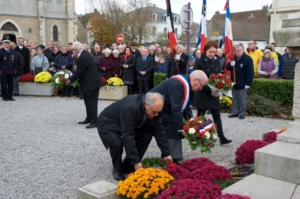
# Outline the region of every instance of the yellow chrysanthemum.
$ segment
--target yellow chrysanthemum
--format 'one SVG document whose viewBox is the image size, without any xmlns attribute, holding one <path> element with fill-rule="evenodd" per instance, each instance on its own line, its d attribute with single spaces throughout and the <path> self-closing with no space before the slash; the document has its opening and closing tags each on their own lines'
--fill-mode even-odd
<svg viewBox="0 0 300 199">
<path fill-rule="evenodd" d="M 37 74 L 34 79 L 34 82 L 39 83 L 49 83 L 51 81 L 52 77 L 52 75 L 48 72 L 41 72 Z"/>
<path fill-rule="evenodd" d="M 107 80 L 107 84 L 111 86 L 123 86 L 124 84 L 122 80 L 123 79 L 121 79 L 117 77 L 112 77 Z"/>
</svg>

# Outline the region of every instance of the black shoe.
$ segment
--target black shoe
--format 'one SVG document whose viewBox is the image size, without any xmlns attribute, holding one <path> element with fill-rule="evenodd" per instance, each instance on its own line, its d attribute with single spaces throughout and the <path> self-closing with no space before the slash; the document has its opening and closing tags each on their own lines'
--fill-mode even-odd
<svg viewBox="0 0 300 199">
<path fill-rule="evenodd" d="M 125 177 L 123 173 L 119 173 L 114 169 L 116 168 L 114 168 L 112 173 L 115 180 L 116 178 L 117 181 L 124 180 L 125 180 Z"/>
<path fill-rule="evenodd" d="M 5 99 L 7 98 L 3 99 L 3 101 L 9 101 L 9 99 Z"/>
<path fill-rule="evenodd" d="M 239 119 L 245 119 L 245 116 L 239 116 Z"/>
<path fill-rule="evenodd" d="M 227 140 L 226 138 L 224 139 L 220 139 L 220 145 L 223 145 L 228 144 L 232 142 L 232 140 Z"/>
<path fill-rule="evenodd" d="M 88 129 L 97 127 L 97 125 L 95 124 L 91 124 L 85 127 Z"/>
<path fill-rule="evenodd" d="M 14 101 L 16 100 L 12 98 L 11 98 L 7 100 Z"/>
<path fill-rule="evenodd" d="M 78 122 L 78 124 L 87 124 L 91 122 L 87 120 L 82 121 Z"/>
<path fill-rule="evenodd" d="M 230 118 L 238 117 L 238 115 L 234 115 L 232 114 L 227 116 Z"/>
<path fill-rule="evenodd" d="M 65 95 L 60 95 L 60 97 L 65 97 Z"/>
</svg>

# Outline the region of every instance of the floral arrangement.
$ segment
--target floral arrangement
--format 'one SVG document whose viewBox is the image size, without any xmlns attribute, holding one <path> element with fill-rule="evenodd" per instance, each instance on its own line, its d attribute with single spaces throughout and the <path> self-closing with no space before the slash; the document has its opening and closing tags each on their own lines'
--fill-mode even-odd
<svg viewBox="0 0 300 199">
<path fill-rule="evenodd" d="M 216 198 L 217 199 L 252 199 L 250 197 L 246 196 L 244 196 L 236 194 L 227 194 L 229 193 L 225 194 Z"/>
<path fill-rule="evenodd" d="M 118 185 L 117 195 L 120 195 L 127 199 L 148 199 L 146 198 L 152 199 L 156 198 L 163 190 L 169 187 L 174 178 L 166 171 L 161 169 L 149 168 L 141 168 L 133 173 L 129 174 L 128 178 L 124 181 L 120 181 Z"/>
<path fill-rule="evenodd" d="M 51 81 L 51 84 L 56 87 L 62 89 L 64 85 L 66 80 L 71 76 L 72 76 L 72 72 L 68 70 L 62 70 L 64 71 L 56 72 Z M 75 87 L 77 87 L 79 85 L 79 81 L 77 78 L 77 80 L 71 83 L 70 86 Z"/>
<path fill-rule="evenodd" d="M 253 164 L 254 162 L 254 151 L 271 143 L 268 142 L 259 140 L 248 140 L 242 144 L 239 148 L 238 147 L 235 153 L 237 163 L 242 164 Z"/>
<path fill-rule="evenodd" d="M 232 99 L 228 97 L 223 95 L 223 96 L 220 97 L 220 103 L 222 108 L 230 108 L 232 104 Z"/>
<path fill-rule="evenodd" d="M 37 74 L 34 79 L 34 82 L 39 83 L 47 83 L 51 82 L 52 76 L 49 72 L 41 72 Z"/>
<path fill-rule="evenodd" d="M 107 79 L 103 77 L 100 76 L 100 78 L 103 84 L 107 84 Z"/>
<path fill-rule="evenodd" d="M 22 75 L 19 80 L 19 82 L 34 82 L 34 75 L 30 73 L 25 73 L 27 74 Z"/>
<path fill-rule="evenodd" d="M 209 78 L 208 84 L 213 87 L 219 89 L 219 90 L 224 92 L 228 91 L 232 89 L 232 83 L 230 79 L 230 77 L 229 77 L 224 74 L 212 74 Z"/>
<path fill-rule="evenodd" d="M 181 199 L 191 199 L 195 198 L 208 199 L 214 199 L 220 196 L 221 196 L 221 192 L 220 188 L 218 184 L 214 184 L 208 181 L 204 180 L 183 179 L 181 180 L 175 181 L 170 188 L 164 190 L 156 199 L 174 199 L 172 198 Z"/>
<path fill-rule="evenodd" d="M 175 166 L 175 165 L 171 160 L 167 160 L 159 158 L 144 158 L 141 162 L 143 166 L 143 168 L 148 168 L 152 167 L 157 168 L 166 168 L 170 166 Z"/>
<path fill-rule="evenodd" d="M 207 158 L 196 158 L 183 162 L 182 165 L 178 165 L 171 167 L 167 167 L 166 170 L 173 176 L 178 180 L 187 179 L 200 180 L 204 180 L 209 181 L 212 183 L 219 184 L 220 188 L 223 189 L 229 186 L 233 183 L 232 178 L 230 171 L 226 168 L 222 166 L 217 165 L 213 162 Z"/>
<path fill-rule="evenodd" d="M 123 79 L 121 79 L 117 77 L 112 77 L 107 80 L 107 84 L 110 86 L 123 86 L 124 84 L 122 80 Z"/>
<path fill-rule="evenodd" d="M 185 138 L 187 139 L 192 150 L 196 150 L 195 149 L 200 147 L 201 153 L 207 152 L 211 152 L 211 148 L 214 147 L 214 142 L 216 142 L 217 138 L 216 129 L 214 124 L 213 121 L 208 118 L 206 119 L 202 116 L 198 116 L 185 121 L 185 125 L 183 128 L 186 134 Z"/>
</svg>

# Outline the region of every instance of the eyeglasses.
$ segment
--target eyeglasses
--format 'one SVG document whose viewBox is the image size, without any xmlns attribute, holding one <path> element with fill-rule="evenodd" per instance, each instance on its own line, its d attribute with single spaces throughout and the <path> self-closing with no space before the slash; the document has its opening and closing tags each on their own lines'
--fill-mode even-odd
<svg viewBox="0 0 300 199">
<path fill-rule="evenodd" d="M 196 78 L 196 79 L 200 84 L 200 85 L 202 89 L 205 85 L 202 84 L 200 80 L 201 79 Z"/>
<path fill-rule="evenodd" d="M 160 113 L 161 111 L 158 112 L 153 110 L 149 104 L 149 107 L 154 115 L 156 115 Z"/>
</svg>

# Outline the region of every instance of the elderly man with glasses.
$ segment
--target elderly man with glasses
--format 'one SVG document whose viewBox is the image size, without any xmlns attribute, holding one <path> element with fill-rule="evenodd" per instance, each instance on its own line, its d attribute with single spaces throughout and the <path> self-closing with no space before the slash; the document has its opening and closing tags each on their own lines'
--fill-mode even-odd
<svg viewBox="0 0 300 199">
<path fill-rule="evenodd" d="M 179 163 L 179 161 L 183 159 L 182 144 L 181 139 L 183 138 L 182 131 L 184 125 L 183 118 L 188 119 L 191 117 L 189 107 L 191 100 L 193 94 L 191 93 L 202 89 L 207 83 L 208 79 L 206 75 L 203 71 L 199 70 L 194 70 L 189 77 L 182 75 L 176 75 L 162 82 L 148 92 L 157 92 L 164 96 L 164 107 L 161 115 L 164 127 L 166 131 L 169 145 L 171 151 L 171 155 L 175 163 Z"/>
</svg>

